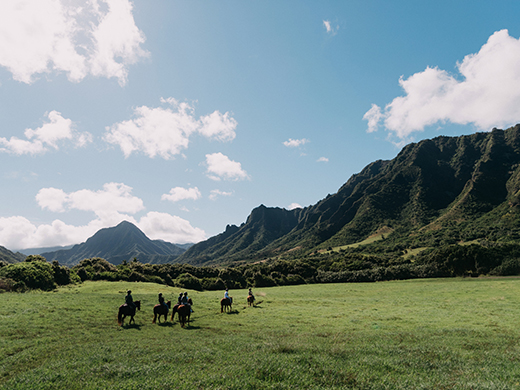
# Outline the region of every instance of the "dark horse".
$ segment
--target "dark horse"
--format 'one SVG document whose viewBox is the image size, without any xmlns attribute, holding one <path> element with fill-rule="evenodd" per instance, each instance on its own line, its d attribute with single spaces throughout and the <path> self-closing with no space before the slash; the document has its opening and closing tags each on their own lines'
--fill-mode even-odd
<svg viewBox="0 0 520 390">
<path fill-rule="evenodd" d="M 247 300 L 248 306 L 254 306 L 254 303 L 255 299 L 253 295 L 248 295 Z"/>
<path fill-rule="evenodd" d="M 171 308 L 171 301 L 167 301 L 166 306 L 167 304 L 167 309 L 164 305 L 160 304 L 156 304 L 153 309 L 154 314 L 153 323 L 155 324 L 158 316 L 158 318 L 160 324 L 160 319 L 163 314 L 164 316 L 164 320 L 166 323 L 169 309 Z"/>
<path fill-rule="evenodd" d="M 184 328 L 184 327 L 187 321 L 188 325 L 190 320 L 191 309 L 189 305 L 179 305 L 177 309 L 179 320 L 180 325 Z"/>
<path fill-rule="evenodd" d="M 176 304 L 176 306 L 175 304 L 172 310 L 171 319 L 172 323 L 173 322 L 175 314 L 177 313 L 178 309 L 181 305 L 180 304 Z M 191 308 L 192 304 L 193 305 L 192 299 L 190 298 L 189 297 L 188 302 Z"/>
<path fill-rule="evenodd" d="M 222 298 L 220 302 L 221 306 L 221 313 L 225 311 L 223 310 L 229 311 L 227 310 L 231 311 L 232 307 L 232 304 L 230 299 L 228 298 Z"/>
<path fill-rule="evenodd" d="M 137 311 L 126 304 L 124 304 L 119 307 L 118 316 L 118 323 L 119 325 L 123 325 L 125 317 L 130 316 L 129 324 L 133 322 L 135 323 L 134 317 Z M 139 300 L 134 302 L 135 306 L 139 311 L 141 307 L 140 302 Z"/>
</svg>

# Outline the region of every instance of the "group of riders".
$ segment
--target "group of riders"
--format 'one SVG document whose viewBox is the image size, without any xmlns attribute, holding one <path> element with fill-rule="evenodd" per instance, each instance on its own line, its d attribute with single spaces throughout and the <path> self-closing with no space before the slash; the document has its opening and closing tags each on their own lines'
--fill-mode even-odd
<svg viewBox="0 0 520 390">
<path fill-rule="evenodd" d="M 177 302 L 180 305 L 190 306 L 190 312 L 194 312 L 189 302 L 188 293 L 186 292 L 182 293 L 182 291 L 179 295 Z M 128 290 L 125 299 L 125 303 L 135 311 L 136 307 L 131 294 L 131 290 Z M 158 297 L 159 304 L 165 306 L 167 312 L 169 309 L 161 292 L 160 294 L 159 292 Z M 231 305 L 233 301 L 233 299 L 229 294 L 228 288 L 225 289 L 224 298 L 229 299 Z M 255 300 L 251 287 L 250 289 L 249 287 L 248 296 L 252 297 L 253 301 Z"/>
</svg>

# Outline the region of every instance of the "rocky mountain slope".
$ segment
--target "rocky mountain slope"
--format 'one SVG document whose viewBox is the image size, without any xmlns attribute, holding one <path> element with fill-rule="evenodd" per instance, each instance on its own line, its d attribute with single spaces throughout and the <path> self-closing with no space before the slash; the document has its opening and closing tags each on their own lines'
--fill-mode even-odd
<svg viewBox="0 0 520 390">
<path fill-rule="evenodd" d="M 227 264 L 237 261 L 254 261 L 292 251 L 304 253 L 355 243 L 379 232 L 391 232 L 392 242 L 403 249 L 413 247 L 423 243 L 434 246 L 443 242 L 479 240 L 505 241 L 520 238 L 520 124 L 504 131 L 495 129 L 490 132 L 458 137 L 440 137 L 407 145 L 393 160 L 373 162 L 348 180 L 336 193 L 305 209 L 287 210 L 262 206 L 256 208 L 241 226 L 228 226 L 223 233 L 191 247 L 174 261 L 195 264 Z"/>
<path fill-rule="evenodd" d="M 44 253 L 40 254 L 49 261 L 57 260 L 62 265 L 72 266 L 87 258 L 100 257 L 114 264 L 119 264 L 124 260 L 131 260 L 136 257 L 141 263 L 150 263 L 154 264 L 167 263 L 174 261 L 185 250 L 173 244 L 159 240 L 150 240 L 143 232 L 130 222 L 123 221 L 115 227 L 102 229 L 84 243 L 73 246 L 71 249 Z"/>
</svg>

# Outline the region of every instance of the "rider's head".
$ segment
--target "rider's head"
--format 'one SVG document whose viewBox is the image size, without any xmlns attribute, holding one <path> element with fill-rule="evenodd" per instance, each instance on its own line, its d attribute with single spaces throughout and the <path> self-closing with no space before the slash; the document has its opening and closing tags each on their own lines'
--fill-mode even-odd
<svg viewBox="0 0 520 390">
<path fill-rule="evenodd" d="M 184 292 L 184 295 L 187 296 L 189 294 L 186 292 Z"/>
<path fill-rule="evenodd" d="M 131 294 L 131 290 L 129 290 L 128 289 L 127 294 Z"/>
</svg>

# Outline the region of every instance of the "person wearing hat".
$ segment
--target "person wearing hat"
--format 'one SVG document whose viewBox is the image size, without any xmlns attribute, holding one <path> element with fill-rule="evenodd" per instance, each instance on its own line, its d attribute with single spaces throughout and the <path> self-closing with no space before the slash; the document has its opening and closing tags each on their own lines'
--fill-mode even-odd
<svg viewBox="0 0 520 390">
<path fill-rule="evenodd" d="M 181 305 L 182 303 L 183 294 L 182 291 L 179 295 L 177 304 Z"/>
<path fill-rule="evenodd" d="M 232 300 L 233 298 L 229 295 L 228 290 L 228 288 L 226 288 L 225 291 L 224 298 L 229 299 L 229 300 L 232 305 Z"/>
<path fill-rule="evenodd" d="M 189 306 L 190 310 L 190 312 L 194 312 L 193 311 L 189 302 L 188 293 L 186 292 L 185 291 L 181 299 L 181 304 L 184 305 Z"/>
<path fill-rule="evenodd" d="M 131 290 L 128 290 L 125 299 L 125 303 L 134 310 L 136 310 L 136 306 L 133 301 L 133 298 L 131 294 Z"/>
<path fill-rule="evenodd" d="M 159 293 L 158 296 L 159 304 L 160 304 L 165 307 L 165 310 L 168 311 L 169 309 L 166 303 L 162 294 L 163 293 Z"/>
</svg>

